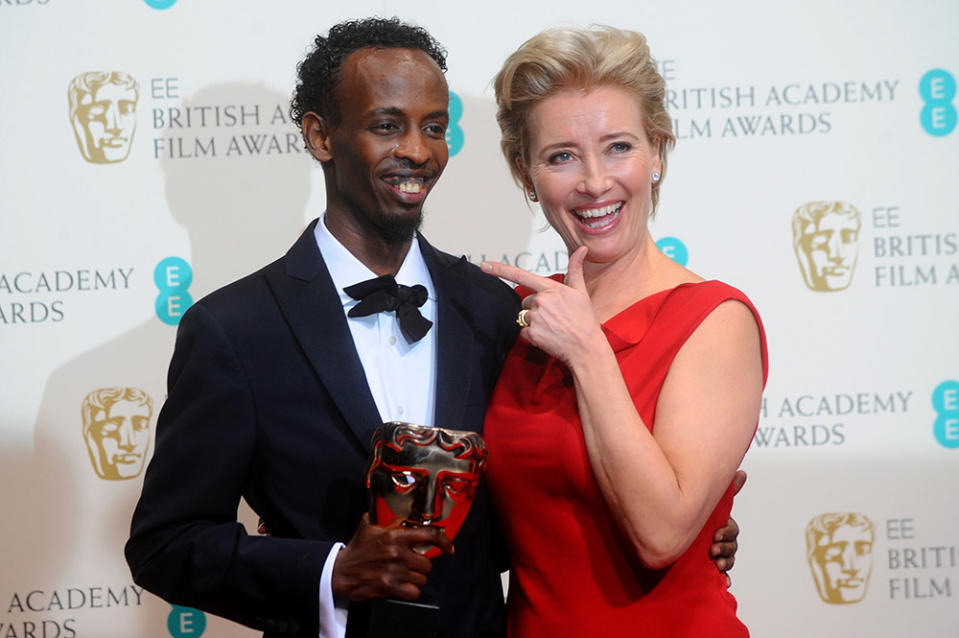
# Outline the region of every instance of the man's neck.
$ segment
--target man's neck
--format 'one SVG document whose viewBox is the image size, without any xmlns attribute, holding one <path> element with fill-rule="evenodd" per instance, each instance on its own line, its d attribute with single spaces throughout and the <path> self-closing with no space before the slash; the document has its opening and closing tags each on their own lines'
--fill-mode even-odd
<svg viewBox="0 0 959 638">
<path fill-rule="evenodd" d="M 396 241 L 384 237 L 374 228 L 364 228 L 343 222 L 341 217 L 337 215 L 331 215 L 328 211 L 324 218 L 325 226 L 333 236 L 354 256 L 368 268 L 379 276 L 388 274 L 395 275 L 401 266 L 410 248 L 412 237 Z"/>
</svg>

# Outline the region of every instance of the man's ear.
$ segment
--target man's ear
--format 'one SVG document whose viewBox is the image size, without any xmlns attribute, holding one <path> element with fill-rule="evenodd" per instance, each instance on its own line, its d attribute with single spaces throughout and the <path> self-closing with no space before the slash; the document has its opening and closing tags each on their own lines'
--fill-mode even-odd
<svg viewBox="0 0 959 638">
<path fill-rule="evenodd" d="M 321 162 L 325 162 L 333 159 L 330 136 L 330 127 L 327 119 L 311 111 L 304 114 L 301 121 L 301 132 L 307 149 L 315 159 Z"/>
</svg>

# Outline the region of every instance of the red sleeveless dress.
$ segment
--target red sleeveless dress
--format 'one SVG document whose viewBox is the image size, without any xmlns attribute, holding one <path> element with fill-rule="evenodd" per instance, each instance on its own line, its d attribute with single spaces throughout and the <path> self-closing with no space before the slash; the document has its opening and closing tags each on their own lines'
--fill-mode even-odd
<svg viewBox="0 0 959 638">
<path fill-rule="evenodd" d="M 571 376 L 562 364 L 525 342 L 517 341 L 507 358 L 486 417 L 484 431 L 490 454 L 487 482 L 509 548 L 511 565 L 508 607 L 509 631 L 511 638 L 579 638 L 585 635 L 689 638 L 748 636 L 748 630 L 736 617 L 736 602 L 708 554 L 712 534 L 728 520 L 733 498 L 729 488 L 688 550 L 672 566 L 656 571 L 643 566 L 609 510 L 589 465 Z M 657 400 L 673 358 L 691 334 L 712 310 L 725 300 L 739 300 L 752 310 L 761 331 L 764 380 L 767 368 L 765 338 L 757 312 L 743 293 L 716 280 L 680 286 L 643 298 L 601 326 L 616 355 L 630 393 L 644 422 L 654 428 Z"/>
</svg>

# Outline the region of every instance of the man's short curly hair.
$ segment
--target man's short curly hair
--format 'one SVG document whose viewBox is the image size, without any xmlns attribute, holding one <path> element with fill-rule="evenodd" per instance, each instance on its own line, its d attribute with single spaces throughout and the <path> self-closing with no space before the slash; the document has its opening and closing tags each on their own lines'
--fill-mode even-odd
<svg viewBox="0 0 959 638">
<path fill-rule="evenodd" d="M 344 60 L 355 51 L 366 48 L 406 48 L 422 50 L 434 60 L 442 71 L 446 72 L 446 50 L 423 28 L 404 23 L 395 17 L 388 19 L 374 17 L 343 22 L 331 27 L 326 37 L 319 35 L 315 39 L 314 48 L 297 67 L 298 81 L 292 97 L 290 112 L 292 119 L 299 129 L 304 114 L 311 111 L 336 122 L 340 115 L 334 95 L 335 89 L 340 80 L 340 71 Z"/>
</svg>

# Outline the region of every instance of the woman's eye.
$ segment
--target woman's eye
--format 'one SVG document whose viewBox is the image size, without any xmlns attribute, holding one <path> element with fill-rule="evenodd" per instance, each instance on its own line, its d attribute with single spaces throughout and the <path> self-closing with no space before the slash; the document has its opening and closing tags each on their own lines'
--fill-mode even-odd
<svg viewBox="0 0 959 638">
<path fill-rule="evenodd" d="M 561 163 L 569 161 L 572 159 L 572 155 L 567 152 L 558 152 L 549 157 L 549 163 Z"/>
<path fill-rule="evenodd" d="M 618 152 L 624 152 L 630 150 L 631 145 L 625 142 L 618 142 L 611 145 L 611 150 Z"/>
</svg>

